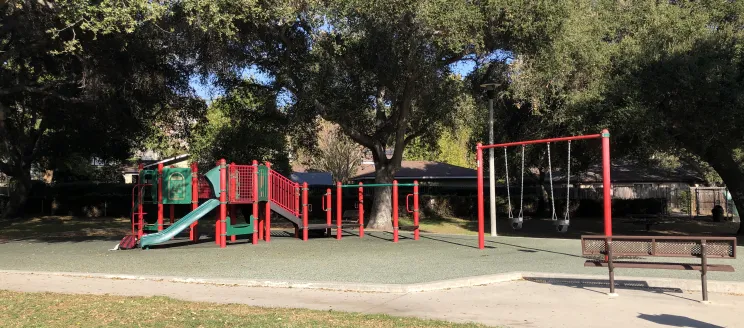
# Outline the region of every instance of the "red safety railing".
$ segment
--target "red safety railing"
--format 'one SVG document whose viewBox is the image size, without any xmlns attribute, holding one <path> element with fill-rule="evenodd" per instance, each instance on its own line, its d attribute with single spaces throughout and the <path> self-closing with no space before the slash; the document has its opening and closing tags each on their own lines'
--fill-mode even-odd
<svg viewBox="0 0 744 328">
<path fill-rule="evenodd" d="M 213 192 L 211 187 L 207 179 L 204 175 L 199 175 L 198 178 L 198 198 L 201 199 L 209 199 L 214 197 Z"/>
<path fill-rule="evenodd" d="M 254 202 L 253 191 L 253 184 L 256 167 L 251 165 L 241 165 L 231 164 L 229 172 L 229 202 L 237 204 L 245 204 Z"/>
<path fill-rule="evenodd" d="M 270 170 L 270 182 L 271 186 L 270 191 L 270 200 L 279 206 L 297 216 L 300 214 L 298 210 L 299 206 L 296 195 L 299 191 L 296 187 L 296 183 L 273 170 Z"/>
</svg>

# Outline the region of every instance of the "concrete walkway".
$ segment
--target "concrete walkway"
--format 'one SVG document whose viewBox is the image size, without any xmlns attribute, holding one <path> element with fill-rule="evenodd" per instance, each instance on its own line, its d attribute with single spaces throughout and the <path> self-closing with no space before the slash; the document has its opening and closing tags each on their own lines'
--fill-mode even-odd
<svg viewBox="0 0 744 328">
<path fill-rule="evenodd" d="M 712 304 L 699 304 L 700 294 L 660 289 L 650 290 L 619 290 L 621 296 L 614 298 L 606 296 L 604 287 L 586 287 L 525 281 L 506 282 L 481 286 L 425 292 L 399 293 L 364 293 L 282 288 L 227 286 L 146 280 L 127 280 L 65 276 L 46 273 L 24 273 L 2 272 L 0 276 L 0 289 L 29 292 L 48 292 L 147 296 L 160 295 L 185 300 L 224 303 L 236 303 L 269 307 L 287 307 L 411 316 L 462 322 L 472 322 L 511 327 L 732 327 L 741 325 L 740 319 L 736 314 L 744 304 L 744 297 L 725 294 L 711 294 Z"/>
</svg>

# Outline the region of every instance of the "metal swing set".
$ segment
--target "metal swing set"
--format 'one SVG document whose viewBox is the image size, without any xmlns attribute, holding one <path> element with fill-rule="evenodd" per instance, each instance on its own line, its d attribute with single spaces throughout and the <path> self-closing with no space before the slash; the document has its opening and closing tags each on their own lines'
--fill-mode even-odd
<svg viewBox="0 0 744 328">
<path fill-rule="evenodd" d="M 552 170 L 552 163 L 550 143 L 547 143 L 550 194 L 552 213 L 551 218 L 556 226 L 557 231 L 563 233 L 567 232 L 570 224 L 570 185 L 571 163 L 571 142 L 569 139 L 568 144 L 566 188 L 566 208 L 563 218 L 559 221 L 555 206 L 555 202 Z M 525 161 L 525 145 L 521 145 L 521 169 L 520 190 L 519 213 L 514 217 L 511 199 L 508 158 L 507 147 L 504 147 L 504 158 L 505 176 L 507 195 L 507 213 L 513 229 L 518 230 L 522 228 L 524 220 L 524 183 Z"/>
<path fill-rule="evenodd" d="M 603 172 L 602 176 L 604 217 L 604 230 L 606 236 L 612 236 L 611 201 L 609 131 L 605 129 L 598 134 L 563 137 L 547 139 L 523 141 L 489 145 L 477 144 L 476 150 L 478 186 L 478 225 L 479 249 L 485 248 L 484 218 L 483 149 L 504 148 L 504 162 L 506 177 L 508 215 L 513 229 L 521 229 L 524 221 L 524 213 L 523 209 L 524 199 L 525 145 L 547 143 L 550 194 L 552 214 L 551 218 L 559 232 L 566 233 L 570 224 L 570 191 L 571 157 L 571 141 L 590 139 L 602 139 L 602 160 Z M 551 143 L 568 141 L 568 147 L 566 181 L 566 209 L 562 218 L 558 217 L 555 205 L 551 151 Z M 521 157 L 521 169 L 519 211 L 515 216 L 511 198 L 507 147 L 522 146 Z"/>
</svg>

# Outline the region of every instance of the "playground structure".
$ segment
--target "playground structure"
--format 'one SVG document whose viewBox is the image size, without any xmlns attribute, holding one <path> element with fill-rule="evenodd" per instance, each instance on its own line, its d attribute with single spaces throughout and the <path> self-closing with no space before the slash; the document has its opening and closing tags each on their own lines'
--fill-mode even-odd
<svg viewBox="0 0 744 328">
<path fill-rule="evenodd" d="M 237 236 L 248 235 L 253 245 L 260 239 L 271 242 L 271 211 L 292 223 L 295 229 L 295 237 L 308 240 L 308 230 L 325 230 L 328 237 L 332 235 L 332 229 L 336 228 L 336 239 L 341 239 L 343 228 L 359 228 L 359 238 L 364 237 L 364 187 L 392 187 L 393 195 L 393 242 L 399 242 L 398 195 L 399 187 L 412 187 L 413 193 L 406 195 L 406 211 L 412 213 L 414 224 L 411 228 L 415 239 L 419 240 L 419 208 L 418 183 L 400 184 L 395 181 L 391 184 L 345 185 L 338 183 L 336 187 L 336 224 L 332 223 L 332 195 L 330 187 L 322 197 L 323 210 L 326 214 L 326 223 L 309 223 L 308 214 L 311 210 L 307 183 L 299 184 L 272 170 L 270 162 L 260 165 L 255 160 L 251 165 L 227 164 L 222 158 L 216 166 L 203 175 L 199 175 L 195 163 L 189 168 L 167 168 L 159 164 L 156 170 L 146 170 L 140 165 L 140 178 L 132 190 L 132 234 L 138 239 L 140 247 L 145 248 L 167 242 L 183 231 L 189 228 L 189 240 L 193 242 L 199 240 L 198 221 L 217 208 L 215 226 L 215 243 L 222 248 L 226 247 L 228 235 L 231 242 L 236 242 Z M 342 188 L 358 188 L 358 220 L 343 220 L 342 209 Z M 237 206 L 251 205 L 251 215 L 244 214 L 246 223 L 236 223 Z M 145 217 L 146 213 L 144 204 L 157 206 L 156 223 L 148 223 Z M 175 205 L 191 204 L 191 211 L 180 219 L 175 221 Z M 166 224 L 164 218 L 164 205 L 170 205 L 170 222 Z M 259 215 L 259 208 L 264 208 L 264 215 Z M 413 198 L 412 208 L 410 202 Z"/>
<path fill-rule="evenodd" d="M 597 139 L 602 139 L 602 165 L 603 169 L 602 180 L 603 188 L 604 228 L 605 236 L 612 236 L 611 190 L 610 169 L 610 132 L 605 128 L 600 134 L 584 135 L 513 142 L 489 145 L 477 144 L 476 151 L 477 166 L 478 222 L 478 246 L 481 250 L 485 247 L 484 218 L 483 156 L 483 149 L 504 148 L 506 157 L 506 148 L 516 146 L 522 146 L 522 182 L 524 174 L 524 149 L 525 145 L 542 144 L 547 144 L 547 148 L 552 212 L 552 218 L 559 232 L 566 232 L 570 224 L 568 192 L 566 202 L 566 211 L 563 218 L 559 220 L 556 214 L 553 192 L 552 165 L 550 157 L 550 145 L 559 142 L 568 142 L 568 167 L 566 186 L 570 189 L 570 152 L 571 142 L 576 140 Z M 515 229 L 521 228 L 523 221 L 522 203 L 520 199 L 520 209 L 516 217 L 512 214 L 511 197 L 508 185 L 509 181 L 508 174 L 508 163 L 505 158 L 508 205 L 508 214 L 512 224 Z"/>
</svg>

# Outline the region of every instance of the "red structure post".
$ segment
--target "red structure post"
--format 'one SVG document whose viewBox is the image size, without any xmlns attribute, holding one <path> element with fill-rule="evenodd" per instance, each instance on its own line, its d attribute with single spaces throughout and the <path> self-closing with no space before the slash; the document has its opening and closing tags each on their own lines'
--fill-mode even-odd
<svg viewBox="0 0 744 328">
<path fill-rule="evenodd" d="M 234 200 L 234 195 L 237 191 L 236 185 L 237 181 L 237 172 L 235 163 L 231 162 L 228 166 L 228 170 L 227 177 L 228 181 L 227 186 L 227 202 L 229 203 Z M 234 204 L 228 204 L 228 213 L 227 215 L 230 219 L 230 224 L 234 223 L 236 218 L 237 214 L 236 208 Z M 237 236 L 233 235 L 230 237 L 230 241 L 234 243 L 237 239 Z"/>
<path fill-rule="evenodd" d="M 323 202 L 323 208 L 325 212 L 326 210 L 326 224 L 328 228 L 327 227 L 326 235 L 330 237 L 331 235 L 331 227 L 330 229 L 332 222 L 332 202 L 331 189 L 327 187 L 326 194 L 324 195 Z"/>
<path fill-rule="evenodd" d="M 260 236 L 257 230 L 260 230 L 261 226 L 258 211 L 259 213 L 258 189 L 258 164 L 257 160 L 253 160 L 252 163 L 253 170 L 252 177 L 252 197 L 253 201 L 252 206 L 252 215 L 255 219 L 254 226 L 254 232 L 252 235 L 252 244 L 257 244 Z"/>
<path fill-rule="evenodd" d="M 191 184 L 192 190 L 192 211 L 198 209 L 198 168 L 197 163 L 192 163 L 191 167 L 192 171 L 192 186 Z M 190 241 L 197 241 L 198 237 L 197 224 L 198 220 L 191 224 L 190 229 Z"/>
<path fill-rule="evenodd" d="M 336 185 L 336 212 L 337 230 L 336 239 L 339 240 L 342 238 L 342 195 L 341 182 L 337 182 Z"/>
<path fill-rule="evenodd" d="M 359 230 L 359 237 L 362 238 L 364 237 L 364 202 L 363 187 L 363 183 L 359 181 L 358 196 L 358 200 Z"/>
<path fill-rule="evenodd" d="M 604 230 L 606 236 L 612 236 L 612 205 L 611 200 L 612 194 L 611 179 L 610 170 L 611 172 L 610 149 L 610 132 L 605 128 L 601 133 L 602 143 L 602 153 L 603 175 L 603 191 L 604 213 Z"/>
<path fill-rule="evenodd" d="M 157 219 L 158 231 L 163 231 L 163 220 L 164 214 L 163 201 L 162 186 L 163 178 L 162 180 L 163 164 L 159 163 L 157 167 L 158 171 L 158 186 L 157 195 L 158 193 L 157 202 Z"/>
<path fill-rule="evenodd" d="M 175 221 L 175 206 L 174 204 L 170 204 L 169 208 L 170 212 L 170 224 L 173 224 Z"/>
<path fill-rule="evenodd" d="M 218 210 L 215 215 L 215 244 L 219 246 L 220 244 L 221 246 L 221 240 L 220 236 L 221 232 L 221 218 L 220 211 Z M 220 163 L 218 160 L 216 163 L 217 167 L 218 165 L 219 167 Z M 217 190 L 220 190 L 220 187 L 218 187 Z"/>
<path fill-rule="evenodd" d="M 270 234 L 270 225 L 271 207 L 270 209 L 272 187 L 271 170 L 271 162 L 265 162 L 265 166 L 267 167 L 267 182 L 266 189 L 268 199 L 266 202 L 265 209 L 266 211 L 265 216 L 264 239 L 266 242 L 270 242 L 271 235 Z"/>
<path fill-rule="evenodd" d="M 143 191 L 144 186 L 137 186 L 137 195 L 139 203 L 138 210 L 138 225 L 137 238 L 139 239 L 143 236 L 144 216 L 143 208 L 144 196 L 144 189 Z M 141 175 L 142 170 L 144 170 L 144 166 L 141 162 L 138 166 L 138 171 Z M 138 184 L 142 184 L 142 177 L 140 174 L 138 177 Z"/>
<path fill-rule="evenodd" d="M 226 163 L 225 159 L 220 159 L 219 163 L 220 167 L 220 194 L 219 198 L 220 202 L 220 222 L 221 220 L 220 229 L 220 248 L 226 248 L 226 227 L 227 197 L 226 188 L 227 184 Z"/>
<path fill-rule="evenodd" d="M 304 189 L 302 192 L 298 183 L 294 183 L 294 195 L 295 195 L 293 203 L 294 203 L 294 207 L 295 215 L 302 218 L 305 214 L 305 204 L 307 204 L 306 200 L 303 198 L 302 209 L 300 207 L 300 196 L 301 192 L 304 193 Z M 299 230 L 301 227 L 295 227 L 295 238 L 299 238 Z M 304 222 L 302 227 L 306 227 L 308 225 Z M 305 240 L 307 239 L 302 239 Z"/>
<path fill-rule="evenodd" d="M 302 216 L 303 228 L 302 235 L 303 241 L 307 241 L 308 237 L 308 186 L 306 182 L 303 182 L 302 189 Z"/>
<path fill-rule="evenodd" d="M 397 180 L 393 180 L 392 195 L 392 203 L 393 201 L 392 208 L 393 230 L 393 242 L 397 243 L 399 239 L 399 234 L 398 227 L 399 229 L 398 220 L 398 184 Z"/>
<path fill-rule="evenodd" d="M 418 181 L 414 179 L 413 196 L 414 207 L 413 212 L 414 224 L 415 228 L 414 233 L 414 240 L 419 240 L 419 235 L 420 231 L 419 226 L 419 188 Z"/>
<path fill-rule="evenodd" d="M 476 147 L 477 155 L 476 153 L 477 171 L 477 189 L 478 223 L 478 248 L 483 250 L 484 246 L 484 203 L 483 196 L 484 198 L 483 189 L 483 163 L 482 144 L 478 142 Z"/>
</svg>

